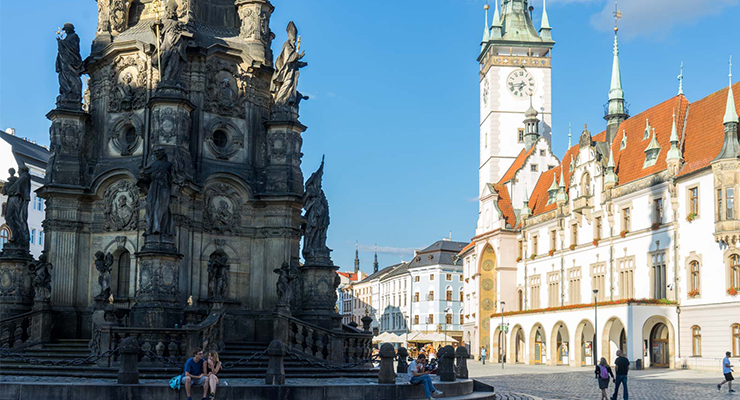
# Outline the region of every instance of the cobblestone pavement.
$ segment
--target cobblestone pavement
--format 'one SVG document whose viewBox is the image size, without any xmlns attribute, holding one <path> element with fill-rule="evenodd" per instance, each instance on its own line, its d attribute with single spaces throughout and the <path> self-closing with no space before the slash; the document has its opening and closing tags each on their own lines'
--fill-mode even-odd
<svg viewBox="0 0 740 400">
<path fill-rule="evenodd" d="M 470 365 L 470 377 L 493 385 L 500 398 L 508 400 L 530 399 L 537 400 L 571 400 L 600 399 L 600 393 L 591 368 L 580 368 L 509 365 L 502 371 L 499 363 L 485 366 Z M 691 371 L 662 370 L 650 369 L 639 371 L 630 371 L 629 386 L 630 400 L 667 400 L 680 399 L 703 400 L 720 400 L 729 399 L 740 400 L 738 393 L 728 393 L 728 386 L 724 385 L 721 392 L 717 391 L 716 385 L 723 378 L 715 374 Z M 613 392 L 614 386 L 612 382 L 607 392 L 610 397 Z M 740 385 L 736 385 L 735 390 L 740 389 Z M 619 399 L 622 399 L 621 387 Z"/>
</svg>

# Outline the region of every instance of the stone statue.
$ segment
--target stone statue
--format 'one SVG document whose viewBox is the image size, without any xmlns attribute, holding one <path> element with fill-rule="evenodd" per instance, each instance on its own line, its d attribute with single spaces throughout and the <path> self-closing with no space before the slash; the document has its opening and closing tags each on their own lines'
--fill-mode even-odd
<svg viewBox="0 0 740 400">
<path fill-rule="evenodd" d="M 95 267 L 99 272 L 98 282 L 102 291 L 95 297 L 102 300 L 108 299 L 111 294 L 111 286 L 110 288 L 112 266 L 114 262 L 113 255 L 110 253 L 105 254 L 101 251 L 97 251 L 95 254 Z"/>
<path fill-rule="evenodd" d="M 322 161 L 318 170 L 311 175 L 307 182 L 303 198 L 303 202 L 306 222 L 304 230 L 304 238 L 303 255 L 307 264 L 324 265 L 333 265 L 329 255 L 331 250 L 326 246 L 327 232 L 330 221 L 328 203 L 322 188 L 322 180 L 324 164 L 324 160 L 322 156 Z"/>
<path fill-rule="evenodd" d="M 178 20 L 177 11 L 177 3 L 171 0 L 166 4 L 165 19 L 152 26 L 152 29 L 159 27 L 160 54 L 159 61 L 154 57 L 155 64 L 161 62 L 159 70 L 161 74 L 160 81 L 163 85 L 174 86 L 180 86 L 180 80 L 181 64 L 187 61 L 185 50 L 185 45 L 182 36 L 185 25 Z"/>
<path fill-rule="evenodd" d="M 140 187 L 147 193 L 146 198 L 146 227 L 144 235 L 146 236 L 146 242 L 172 243 L 174 235 L 173 219 L 170 209 L 173 168 L 172 164 L 168 161 L 166 151 L 161 147 L 156 147 L 153 152 L 156 159 L 149 166 L 145 168 L 137 184 Z"/>
<path fill-rule="evenodd" d="M 218 252 L 211 254 L 208 264 L 208 282 L 211 298 L 216 299 L 222 299 L 226 297 L 228 287 L 229 279 L 227 271 L 231 268 L 228 262 L 228 257 L 226 254 Z"/>
<path fill-rule="evenodd" d="M 9 245 L 16 249 L 22 250 L 27 254 L 29 249 L 28 207 L 30 201 L 31 181 L 28 167 L 23 164 L 20 168 L 20 175 L 16 178 L 14 169 L 9 169 L 10 176 L 6 184 L 3 189 L 3 194 L 8 197 L 5 210 L 5 216 L 6 222 L 11 232 L 11 237 L 5 247 Z"/>
<path fill-rule="evenodd" d="M 299 69 L 308 65 L 306 62 L 300 61 L 304 56 L 305 52 L 298 53 L 297 40 L 297 29 L 292 20 L 287 26 L 288 39 L 284 44 L 281 52 L 275 62 L 275 71 L 272 78 L 271 90 L 275 106 L 275 111 L 288 113 L 290 117 L 297 118 L 298 108 L 300 101 L 309 98 L 297 91 L 297 86 L 299 74 Z"/>
<path fill-rule="evenodd" d="M 84 65 L 80 54 L 79 37 L 75 32 L 73 24 L 69 23 L 65 23 L 63 29 L 65 33 L 64 37 L 57 37 L 58 53 L 56 60 L 56 70 L 59 80 L 59 95 L 57 99 L 57 108 L 77 109 L 81 107 L 82 87 L 81 75 L 84 70 Z"/>
<path fill-rule="evenodd" d="M 291 282 L 293 279 L 290 272 L 290 268 L 288 263 L 284 262 L 281 268 L 275 269 L 274 272 L 278 274 L 277 285 L 276 283 L 278 300 L 277 304 L 280 306 L 286 306 L 290 305 L 292 297 L 292 289 Z"/>
<path fill-rule="evenodd" d="M 51 279 L 50 270 L 54 267 L 47 260 L 46 250 L 39 257 L 38 261 L 33 261 L 29 262 L 28 266 L 32 279 L 32 286 L 34 290 L 34 301 L 49 302 L 51 295 Z"/>
</svg>

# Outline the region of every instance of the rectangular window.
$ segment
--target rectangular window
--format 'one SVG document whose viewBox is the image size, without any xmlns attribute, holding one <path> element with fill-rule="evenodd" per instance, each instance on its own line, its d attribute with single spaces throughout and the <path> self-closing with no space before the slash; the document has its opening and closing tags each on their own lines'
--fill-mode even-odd
<svg viewBox="0 0 740 400">
<path fill-rule="evenodd" d="M 414 294 L 413 301 L 414 302 L 419 302 L 419 292 L 415 292 Z"/>
<path fill-rule="evenodd" d="M 446 301 L 453 301 L 453 294 L 452 290 L 447 290 L 446 293 Z"/>
<path fill-rule="evenodd" d="M 429 301 L 433 301 L 434 299 L 434 291 L 430 291 L 428 294 L 427 300 Z"/>
<path fill-rule="evenodd" d="M 578 226 L 577 224 L 573 224 L 572 226 L 571 224 L 571 245 L 577 245 L 578 243 Z"/>
<path fill-rule="evenodd" d="M 699 212 L 698 197 L 698 187 L 693 187 L 689 189 L 689 212 L 690 214 L 694 214 L 694 216 L 698 216 Z"/>
<path fill-rule="evenodd" d="M 530 167 L 532 172 L 537 172 L 538 170 L 538 165 L 534 164 L 533 163 Z"/>
<path fill-rule="evenodd" d="M 596 296 L 598 301 L 602 301 L 606 299 L 607 294 L 606 279 L 606 267 L 605 263 L 601 263 L 593 265 L 591 268 L 592 272 L 592 289 L 598 290 Z"/>
<path fill-rule="evenodd" d="M 461 290 L 460 289 L 459 296 L 459 301 L 462 302 L 464 301 L 464 292 Z"/>
<path fill-rule="evenodd" d="M 548 307 L 556 307 L 560 306 L 560 289 L 559 274 L 557 271 L 555 274 L 548 276 Z"/>
<path fill-rule="evenodd" d="M 581 272 L 580 268 L 572 268 L 567 271 L 568 277 L 569 304 L 579 304 L 582 302 L 581 295 Z"/>
<path fill-rule="evenodd" d="M 414 315 L 414 319 L 413 320 L 415 325 L 418 325 L 419 323 L 419 315 Z"/>
<path fill-rule="evenodd" d="M 524 143 L 525 139 L 524 138 L 525 131 L 523 128 L 519 128 L 518 131 L 518 143 Z"/>
<path fill-rule="evenodd" d="M 596 240 L 600 240 L 603 228 L 602 223 L 602 217 L 596 217 L 595 219 L 594 230 L 595 228 L 594 235 L 594 239 Z"/>
<path fill-rule="evenodd" d="M 540 150 L 539 153 L 540 156 L 545 156 L 545 150 Z"/>
<path fill-rule="evenodd" d="M 653 224 L 657 224 L 659 225 L 663 224 L 663 202 L 662 198 L 657 198 L 653 200 Z"/>
<path fill-rule="evenodd" d="M 629 232 L 631 228 L 631 209 L 629 208 L 623 208 L 622 211 L 622 230 L 626 232 Z"/>
<path fill-rule="evenodd" d="M 734 219 L 734 188 L 727 188 L 726 191 L 726 219 Z"/>
<path fill-rule="evenodd" d="M 450 324 L 454 323 L 452 321 L 453 315 L 448 313 L 448 314 L 445 315 L 445 322 L 446 324 Z"/>
<path fill-rule="evenodd" d="M 618 286 L 619 290 L 619 295 L 621 299 L 627 299 L 634 298 L 634 279 L 635 261 L 633 257 L 617 259 Z"/>
<path fill-rule="evenodd" d="M 557 247 L 557 231 L 555 230 L 551 230 L 550 233 L 550 249 L 551 251 L 555 251 Z"/>
<path fill-rule="evenodd" d="M 651 272 L 652 288 L 652 294 L 654 299 L 662 299 L 666 298 L 666 274 L 665 253 L 663 252 L 653 254 L 651 258 L 652 262 Z"/>
<path fill-rule="evenodd" d="M 432 274 L 430 276 L 430 281 L 433 281 L 435 276 L 436 275 Z"/>
<path fill-rule="evenodd" d="M 532 238 L 532 253 L 533 255 L 537 255 L 538 253 L 538 237 L 537 235 L 533 235 Z"/>
<path fill-rule="evenodd" d="M 43 231 L 39 231 L 39 235 L 38 244 L 41 246 L 43 246 L 44 237 L 44 233 Z"/>
<path fill-rule="evenodd" d="M 446 274 L 446 281 L 452 281 L 452 274 L 448 274 L 450 273 Z"/>
<path fill-rule="evenodd" d="M 530 300 L 529 298 L 530 309 L 539 309 L 542 307 L 540 299 L 540 275 L 536 276 L 529 277 Z"/>
<path fill-rule="evenodd" d="M 722 204 L 723 206 L 722 197 L 722 191 L 721 189 L 717 189 L 717 199 L 716 216 L 716 220 L 722 220 L 721 216 Z"/>
<path fill-rule="evenodd" d="M 519 258 L 523 258 L 523 242 L 524 241 L 520 240 L 518 242 L 518 248 L 517 246 L 518 252 L 518 256 Z"/>
<path fill-rule="evenodd" d="M 460 325 L 462 325 L 464 324 L 464 315 L 462 314 L 460 314 L 459 319 L 460 323 L 459 321 Z"/>
<path fill-rule="evenodd" d="M 433 324 L 434 322 L 434 316 L 433 314 L 429 314 L 427 319 L 427 323 L 429 324 Z"/>
<path fill-rule="evenodd" d="M 420 276 L 415 276 L 414 278 L 414 282 L 420 282 Z"/>
<path fill-rule="evenodd" d="M 30 242 L 31 244 L 35 244 L 35 241 L 36 229 L 31 229 L 30 234 Z"/>
</svg>

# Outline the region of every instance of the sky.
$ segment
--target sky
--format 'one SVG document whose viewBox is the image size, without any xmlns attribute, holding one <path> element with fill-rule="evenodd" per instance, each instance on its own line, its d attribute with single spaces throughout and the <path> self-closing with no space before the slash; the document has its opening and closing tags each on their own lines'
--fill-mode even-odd
<svg viewBox="0 0 740 400">
<path fill-rule="evenodd" d="M 303 167 L 305 179 L 319 166 L 322 155 L 326 155 L 324 185 L 331 211 L 328 245 L 333 249 L 333 261 L 343 270 L 352 270 L 356 243 L 360 249 L 361 271 L 370 272 L 376 243 L 380 267 L 411 259 L 413 252 L 451 235 L 453 240 L 469 241 L 474 234 L 478 209 L 479 83 L 477 58 L 484 26 L 483 0 L 382 0 L 367 2 L 340 0 L 272 0 L 276 8 L 270 26 L 277 36 L 272 48 L 277 52 L 286 38 L 285 27 L 292 19 L 297 25 L 309 65 L 301 71 L 299 90 L 312 98 L 301 104 L 301 122 L 309 127 L 304 134 Z M 728 57 L 735 52 L 740 76 L 740 48 L 736 27 L 740 25 L 740 0 L 621 0 L 618 6 L 623 15 L 620 25 L 620 62 L 625 96 L 634 115 L 677 94 L 679 66 L 684 61 L 684 92 L 692 102 L 728 85 Z M 95 30 L 97 7 L 95 0 L 54 0 L 18 1 L 0 0 L 0 128 L 16 128 L 16 134 L 47 145 L 49 122 L 44 115 L 53 108 L 58 86 L 54 65 L 56 54 L 55 31 L 66 22 L 74 23 L 81 38 L 82 56 L 88 56 Z M 547 0 L 547 8 L 555 44 L 552 63 L 553 149 L 558 156 L 566 152 L 568 123 L 572 123 L 576 139 L 585 123 L 594 134 L 604 130 L 603 107 L 606 101 L 611 76 L 614 2 L 603 0 Z M 534 9 L 535 26 L 539 28 L 543 0 L 529 0 Z"/>
</svg>

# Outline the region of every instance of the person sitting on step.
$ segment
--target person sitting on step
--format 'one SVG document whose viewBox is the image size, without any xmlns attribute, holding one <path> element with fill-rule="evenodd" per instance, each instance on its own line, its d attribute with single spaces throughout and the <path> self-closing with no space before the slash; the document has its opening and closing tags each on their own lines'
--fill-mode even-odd
<svg viewBox="0 0 740 400">
<path fill-rule="evenodd" d="M 204 354 L 201 348 L 195 348 L 193 351 L 193 357 L 188 359 L 185 364 L 184 371 L 182 375 L 182 381 L 185 385 L 187 397 L 187 400 L 191 400 L 191 386 L 203 386 L 204 390 L 202 399 L 207 400 L 208 389 L 209 387 L 209 382 L 204 372 L 204 366 L 207 361 L 203 358 Z"/>
<path fill-rule="evenodd" d="M 426 357 L 423 353 L 420 353 L 417 358 L 409 364 L 407 375 L 408 373 L 409 382 L 413 385 L 422 384 L 425 394 L 425 396 L 428 400 L 432 398 L 432 393 L 436 396 L 442 396 L 443 392 L 436 389 L 433 385 L 430 374 L 434 371 L 425 371 Z"/>
<path fill-rule="evenodd" d="M 220 362 L 218 353 L 215 351 L 210 351 L 208 356 L 208 360 L 206 364 L 207 377 L 208 381 L 208 386 L 211 390 L 208 396 L 210 400 L 211 399 L 215 398 L 216 391 L 219 381 L 217 374 L 221 371 L 222 367 L 222 363 Z"/>
</svg>

